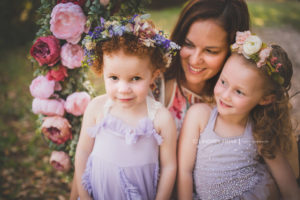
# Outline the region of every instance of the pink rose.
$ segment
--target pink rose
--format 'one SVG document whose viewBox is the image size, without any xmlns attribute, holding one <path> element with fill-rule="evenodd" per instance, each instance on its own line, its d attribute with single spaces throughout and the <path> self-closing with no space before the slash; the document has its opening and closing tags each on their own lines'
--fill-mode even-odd
<svg viewBox="0 0 300 200">
<path fill-rule="evenodd" d="M 65 105 L 65 109 L 67 112 L 72 114 L 76 116 L 79 116 L 83 114 L 87 106 L 91 99 L 88 93 L 86 92 L 75 92 L 67 97 Z"/>
<path fill-rule="evenodd" d="M 67 71 L 67 70 L 64 66 L 60 65 L 58 69 L 53 69 L 49 70 L 46 76 L 49 80 L 62 81 L 64 81 L 65 77 L 66 77 L 68 76 Z"/>
<path fill-rule="evenodd" d="M 85 28 L 86 21 L 86 17 L 83 12 L 80 6 L 72 3 L 60 3 L 62 4 L 57 4 L 53 9 L 51 15 L 50 25 L 50 29 L 54 36 L 60 39 L 64 39 L 73 44 L 75 44 L 79 42 L 81 38 L 81 34 L 84 32 Z"/>
<path fill-rule="evenodd" d="M 66 142 L 67 140 L 72 139 L 71 128 L 70 130 L 71 126 L 68 121 L 68 120 L 62 117 L 58 116 L 55 116 L 51 117 L 45 117 L 42 126 L 42 133 L 49 139 L 53 142 L 57 144 L 62 144 Z"/>
<path fill-rule="evenodd" d="M 32 103 L 32 109 L 35 114 L 41 114 L 49 116 L 56 116 L 54 115 L 63 116 L 64 114 L 64 101 L 61 99 L 57 100 L 53 99 L 43 99 L 35 98 Z"/>
<path fill-rule="evenodd" d="M 75 44 L 75 45 L 68 43 L 66 43 L 66 44 L 62 46 L 61 55 L 61 60 L 62 64 L 70 69 L 73 69 L 81 66 L 82 62 L 84 58 L 84 50 L 79 45 Z"/>
<path fill-rule="evenodd" d="M 46 64 L 50 66 L 52 66 L 57 63 L 60 59 L 60 44 L 58 39 L 53 36 L 47 36 L 45 37 L 41 37 L 36 40 L 34 44 L 31 48 L 30 52 L 31 56 L 37 60 L 40 66 Z"/>
<path fill-rule="evenodd" d="M 109 4 L 110 0 L 99 0 L 100 4 L 104 6 L 107 6 Z"/>
<path fill-rule="evenodd" d="M 51 153 L 50 162 L 50 163 L 56 170 L 66 172 L 71 168 L 71 161 L 69 155 L 62 151 L 54 151 Z"/>
<path fill-rule="evenodd" d="M 249 36 L 251 36 L 251 32 L 249 31 L 239 32 L 239 30 L 236 34 L 236 42 L 238 45 L 242 45 Z"/>
<path fill-rule="evenodd" d="M 257 63 L 257 65 L 259 68 L 265 64 L 266 64 L 266 61 L 268 57 L 269 57 L 272 50 L 272 48 L 268 47 L 266 48 L 265 48 L 259 52 L 259 57 L 260 59 Z"/>
<path fill-rule="evenodd" d="M 31 95 L 36 98 L 45 99 L 49 98 L 54 92 L 55 85 L 55 81 L 51 80 L 48 80 L 46 77 L 42 76 L 38 76 L 31 82 L 30 89 Z"/>
<path fill-rule="evenodd" d="M 82 7 L 85 3 L 87 1 L 85 0 L 57 0 L 57 4 L 62 3 L 66 3 L 71 2 L 78 5 Z"/>
</svg>

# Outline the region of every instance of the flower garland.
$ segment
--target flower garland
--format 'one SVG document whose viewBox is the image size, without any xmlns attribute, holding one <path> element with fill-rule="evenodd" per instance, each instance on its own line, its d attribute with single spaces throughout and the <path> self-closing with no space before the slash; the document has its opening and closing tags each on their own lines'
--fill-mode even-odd
<svg viewBox="0 0 300 200">
<path fill-rule="evenodd" d="M 52 152 L 50 159 L 51 165 L 56 169 L 64 172 L 68 175 L 72 175 L 75 153 L 81 126 L 82 116 L 91 98 L 95 96 L 93 88 L 88 80 L 87 75 L 89 68 L 87 65 L 82 65 L 84 58 L 84 51 L 82 47 L 82 41 L 90 29 L 93 29 L 100 24 L 100 18 L 108 19 L 114 15 L 123 16 L 132 15 L 136 13 L 143 13 L 143 9 L 150 3 L 150 0 L 45 0 L 41 0 L 41 6 L 38 10 L 39 19 L 37 22 L 40 28 L 36 34 L 36 38 L 30 50 L 30 58 L 34 68 L 34 78 L 29 87 L 31 94 L 34 98 L 32 104 L 32 112 L 38 115 L 37 124 L 37 132 L 41 134 L 47 143 Z"/>
<path fill-rule="evenodd" d="M 251 60 L 256 63 L 257 67 L 260 68 L 265 65 L 267 70 L 268 75 L 272 77 L 274 81 L 281 85 L 284 83 L 284 78 L 279 75 L 279 70 L 282 65 L 282 64 L 277 62 L 277 57 L 272 56 L 271 51 L 272 53 L 272 47 L 263 42 L 262 41 L 258 36 L 253 34 L 249 31 L 246 31 L 242 32 L 237 32 L 236 35 L 236 41 L 231 47 L 232 52 L 237 52 L 238 54 L 242 54 L 245 58 Z"/>
</svg>

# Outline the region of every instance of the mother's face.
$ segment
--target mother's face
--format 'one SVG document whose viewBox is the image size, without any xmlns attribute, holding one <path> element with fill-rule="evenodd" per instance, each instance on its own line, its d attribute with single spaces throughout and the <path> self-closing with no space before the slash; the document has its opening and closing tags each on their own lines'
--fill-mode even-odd
<svg viewBox="0 0 300 200">
<path fill-rule="evenodd" d="M 180 54 L 181 60 L 181 64 L 183 68 L 185 74 L 186 80 L 185 84 L 190 90 L 191 88 L 203 85 L 205 81 L 215 76 L 221 69 L 224 63 L 228 53 L 229 49 L 229 45 L 227 41 L 227 32 L 219 25 L 213 20 L 209 19 L 210 20 L 200 20 L 195 22 L 191 25 L 181 49 Z"/>
</svg>

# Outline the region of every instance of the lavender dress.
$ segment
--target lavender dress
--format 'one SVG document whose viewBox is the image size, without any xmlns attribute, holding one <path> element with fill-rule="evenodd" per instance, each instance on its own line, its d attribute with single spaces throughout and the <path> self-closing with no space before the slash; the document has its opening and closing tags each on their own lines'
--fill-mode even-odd
<svg viewBox="0 0 300 200">
<path fill-rule="evenodd" d="M 246 200 L 262 200 L 267 199 L 270 194 L 270 189 L 275 192 L 277 192 L 276 185 L 264 164 L 261 164 L 258 160 L 257 148 L 252 135 L 251 123 L 248 121 L 247 125 L 244 132 L 241 136 L 225 138 L 218 135 L 214 132 L 215 123 L 218 113 L 216 107 L 211 113 L 210 119 L 205 129 L 201 134 L 199 140 L 196 161 L 194 171 L 194 181 L 196 192 L 195 199 L 210 200 L 218 199 L 219 200 L 232 199 L 237 200 L 241 199 Z"/>
<path fill-rule="evenodd" d="M 162 141 L 161 137 L 154 128 L 153 124 L 153 120 L 157 111 L 163 105 L 151 98 L 147 97 L 148 116 L 139 121 L 137 127 L 133 128 L 118 118 L 114 117 L 109 113 L 110 109 L 113 104 L 113 100 L 108 100 L 104 107 L 104 118 L 100 123 L 90 128 L 89 135 L 96 138 L 93 149 L 88 159 L 85 171 L 82 177 L 82 182 L 84 187 L 94 199 L 111 200 L 150 200 L 155 199 L 157 188 L 159 169 L 159 145 Z"/>
</svg>

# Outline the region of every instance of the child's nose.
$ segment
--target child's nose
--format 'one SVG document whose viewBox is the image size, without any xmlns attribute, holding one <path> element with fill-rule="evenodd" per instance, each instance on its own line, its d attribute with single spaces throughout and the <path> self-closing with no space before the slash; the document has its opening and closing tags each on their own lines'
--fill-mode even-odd
<svg viewBox="0 0 300 200">
<path fill-rule="evenodd" d="M 227 90 L 224 90 L 222 94 L 222 98 L 225 100 L 229 100 L 230 98 L 231 93 L 230 89 L 225 89 Z"/>
<path fill-rule="evenodd" d="M 130 92 L 130 85 L 128 83 L 124 82 L 120 82 L 119 87 L 120 88 L 118 88 L 120 93 L 126 93 Z"/>
</svg>

